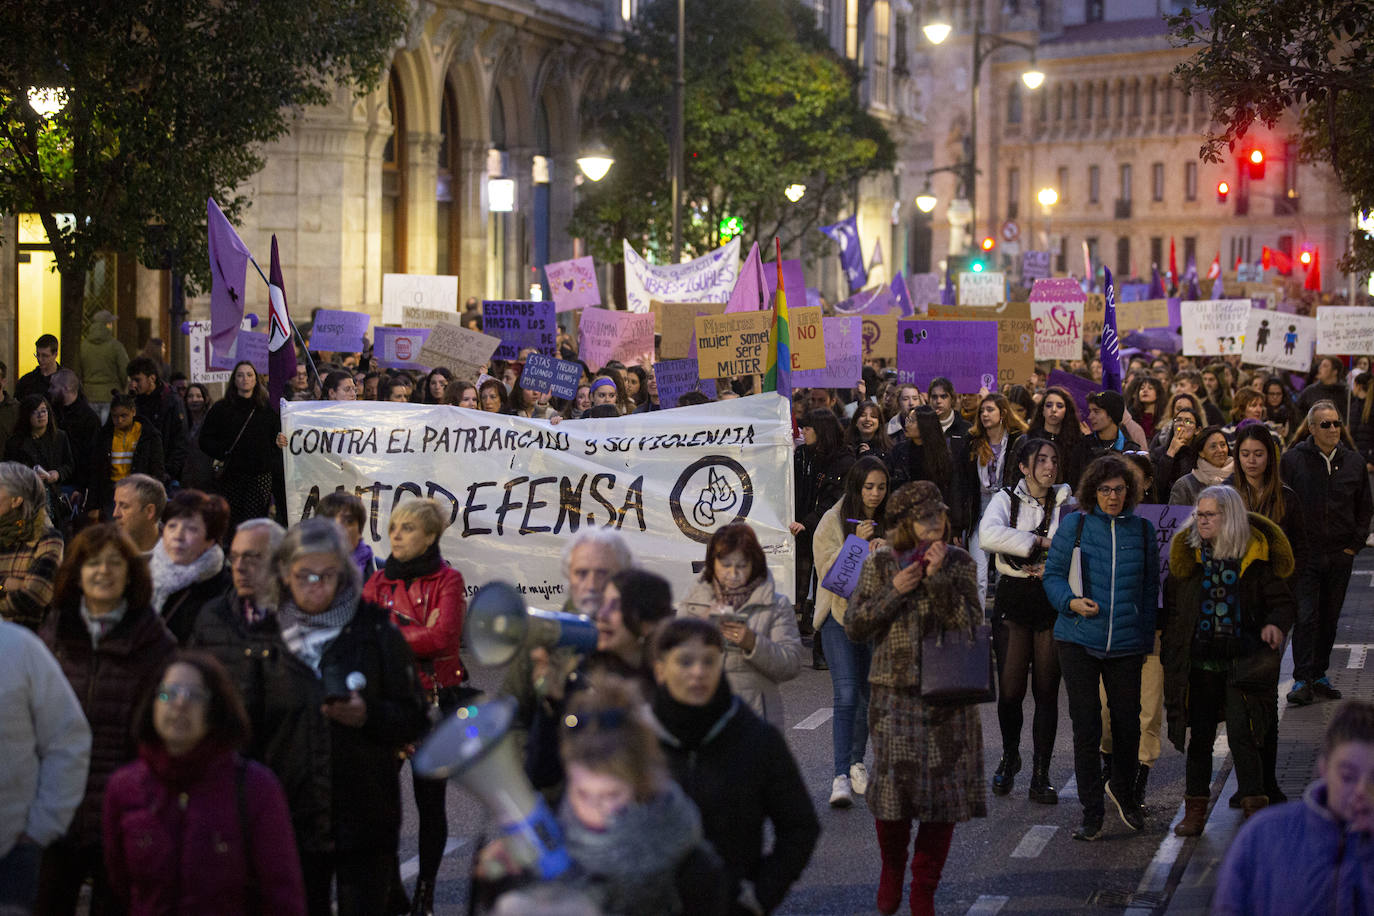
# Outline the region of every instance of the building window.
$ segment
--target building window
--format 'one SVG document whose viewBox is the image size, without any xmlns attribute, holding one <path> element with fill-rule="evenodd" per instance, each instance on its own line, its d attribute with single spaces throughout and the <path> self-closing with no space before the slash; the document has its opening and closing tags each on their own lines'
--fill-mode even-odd
<svg viewBox="0 0 1374 916">
<path fill-rule="evenodd" d="M 907 45 L 908 39 L 908 17 L 900 14 L 895 17 L 893 32 L 893 73 L 901 77 L 909 74 Z"/>
<path fill-rule="evenodd" d="M 1094 115 L 1094 84 L 1088 83 L 1085 88 L 1085 95 L 1084 114 L 1086 119 L 1092 119 Z"/>
<path fill-rule="evenodd" d="M 1054 114 L 1055 121 L 1062 121 L 1064 114 L 1064 91 L 1062 85 L 1056 87 L 1055 93 Z"/>
<path fill-rule="evenodd" d="M 1076 83 L 1070 86 L 1070 95 L 1069 118 L 1076 121 L 1078 117 L 1078 87 Z"/>
<path fill-rule="evenodd" d="M 1017 219 L 1019 214 L 1019 203 L 1021 195 L 1020 188 L 1020 168 L 1009 168 L 1007 175 L 1007 215 L 1009 219 Z"/>
<path fill-rule="evenodd" d="M 1198 187 L 1198 170 L 1196 162 L 1187 162 L 1185 165 L 1185 180 L 1184 184 L 1186 201 L 1194 201 L 1197 199 Z"/>
<path fill-rule="evenodd" d="M 1163 163 L 1154 163 L 1151 170 L 1152 188 L 1152 200 L 1157 201 L 1164 201 L 1165 167 Z"/>
<path fill-rule="evenodd" d="M 875 104 L 885 107 L 889 104 L 890 93 L 889 78 L 889 24 L 890 8 L 888 2 L 878 2 L 873 5 L 872 78 L 872 96 Z"/>
<path fill-rule="evenodd" d="M 1119 200 L 1128 201 L 1132 200 L 1132 167 L 1130 163 L 1124 163 L 1119 166 Z"/>
<path fill-rule="evenodd" d="M 1055 268 L 1056 273 L 1062 275 L 1067 273 L 1067 238 L 1061 235 L 1055 248 Z M 1051 238 L 1051 245 L 1055 241 Z"/>
<path fill-rule="evenodd" d="M 1068 202 L 1069 198 L 1069 176 L 1070 172 L 1068 167 L 1060 166 L 1057 170 L 1057 185 L 1056 190 L 1058 194 L 1058 204 L 1064 204 Z"/>
<path fill-rule="evenodd" d="M 1023 102 L 1019 82 L 1012 82 L 1009 87 L 1007 105 L 1007 123 L 1012 124 L 1021 124 L 1023 111 Z"/>
<path fill-rule="evenodd" d="M 1284 179 L 1282 196 L 1276 201 L 1275 215 L 1289 215 L 1296 214 L 1299 209 L 1300 194 L 1298 186 L 1299 171 L 1298 155 L 1295 145 L 1291 143 L 1285 143 L 1283 147 L 1283 165 Z"/>
<path fill-rule="evenodd" d="M 1085 241 L 1088 251 L 1088 260 L 1095 277 L 1097 266 L 1101 263 L 1099 239 L 1096 237 L 1087 237 Z"/>
<path fill-rule="evenodd" d="M 1139 80 L 1133 80 L 1131 90 L 1131 107 L 1130 112 L 1133 117 L 1139 117 L 1141 113 L 1141 85 Z"/>
<path fill-rule="evenodd" d="M 1161 91 L 1163 99 L 1163 114 L 1168 116 L 1173 114 L 1174 106 L 1174 88 L 1171 78 L 1166 78 L 1163 83 Z"/>
<path fill-rule="evenodd" d="M 1156 78 L 1152 77 L 1149 82 L 1148 89 L 1148 113 L 1151 117 L 1157 114 L 1158 90 L 1158 84 Z"/>
<path fill-rule="evenodd" d="M 1197 257 L 1197 236 L 1184 236 L 1184 262 L 1185 266 L 1191 262 L 1196 269 Z"/>
<path fill-rule="evenodd" d="M 441 104 L 440 121 L 441 140 L 438 151 L 436 193 L 436 274 L 449 275 L 458 273 L 459 258 L 458 254 L 460 234 L 458 223 L 460 208 L 454 205 L 454 188 L 462 173 L 457 160 L 459 144 L 456 100 L 446 81 Z"/>
<path fill-rule="evenodd" d="M 832 27 L 831 0 L 814 0 L 813 4 L 816 16 L 816 25 L 828 44 L 832 41 L 831 29 Z"/>
<path fill-rule="evenodd" d="M 1129 277 L 1133 276 L 1131 268 L 1131 242 L 1129 237 L 1120 237 L 1117 241 L 1117 252 L 1116 259 L 1117 263 L 1116 272 L 1117 277 Z"/>
<path fill-rule="evenodd" d="M 406 166 L 407 160 L 405 111 L 399 80 L 393 70 L 388 81 L 388 105 L 391 115 L 392 134 L 384 146 L 382 157 L 381 244 L 381 268 L 383 273 L 406 273 Z"/>
<path fill-rule="evenodd" d="M 1162 264 L 1163 260 L 1163 241 L 1162 237 L 1150 237 L 1150 261 L 1153 266 L 1158 266 Z"/>
<path fill-rule="evenodd" d="M 1096 204 L 1100 202 L 1100 166 L 1093 165 L 1089 167 L 1088 181 L 1089 179 L 1089 203 Z"/>
<path fill-rule="evenodd" d="M 1105 0 L 1085 0 L 1085 23 L 1093 23 L 1102 21 L 1104 17 L 1104 10 Z"/>
</svg>

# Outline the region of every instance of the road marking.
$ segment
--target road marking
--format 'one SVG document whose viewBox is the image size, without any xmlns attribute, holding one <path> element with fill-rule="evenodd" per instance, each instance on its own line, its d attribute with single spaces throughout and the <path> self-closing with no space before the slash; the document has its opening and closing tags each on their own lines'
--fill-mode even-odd
<svg viewBox="0 0 1374 916">
<path fill-rule="evenodd" d="M 980 895 L 975 902 L 967 912 L 967 916 L 995 916 L 1009 901 L 1009 896 Z"/>
<path fill-rule="evenodd" d="M 1335 644 L 1333 648 L 1350 650 L 1350 656 L 1347 665 L 1348 670 L 1359 670 L 1364 668 L 1368 653 L 1374 645 L 1368 644 Z M 1370 574 L 1374 577 L 1374 570 Z"/>
<path fill-rule="evenodd" d="M 403 881 L 417 876 L 419 868 L 419 859 L 418 855 L 405 861 L 400 867 L 400 875 Z M 467 845 L 468 840 L 450 837 L 447 842 L 443 852 L 444 858 L 460 850 Z"/>
<path fill-rule="evenodd" d="M 1072 776 L 1058 792 L 1059 799 L 1078 798 L 1078 791 L 1076 781 L 1076 776 Z"/>
<path fill-rule="evenodd" d="M 1038 825 L 1030 828 L 1026 834 L 1009 856 L 1013 858 L 1035 858 L 1039 856 L 1058 829 L 1058 826 L 1046 825 Z"/>
<path fill-rule="evenodd" d="M 833 708 L 829 707 L 824 707 L 817 710 L 793 726 L 794 730 L 814 730 L 830 720 L 833 714 Z"/>
</svg>

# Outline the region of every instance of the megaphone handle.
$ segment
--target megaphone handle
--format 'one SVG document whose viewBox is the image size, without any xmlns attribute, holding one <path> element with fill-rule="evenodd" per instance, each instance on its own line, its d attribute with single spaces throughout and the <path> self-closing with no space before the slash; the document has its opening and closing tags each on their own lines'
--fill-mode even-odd
<svg viewBox="0 0 1374 916">
<path fill-rule="evenodd" d="M 540 796 L 536 798 L 535 806 L 526 817 L 519 821 L 501 826 L 502 834 L 509 837 L 518 837 L 528 845 L 536 858 L 534 864 L 542 880 L 549 880 L 557 877 L 571 867 L 571 860 L 563 845 L 561 829 L 544 799 Z"/>
</svg>

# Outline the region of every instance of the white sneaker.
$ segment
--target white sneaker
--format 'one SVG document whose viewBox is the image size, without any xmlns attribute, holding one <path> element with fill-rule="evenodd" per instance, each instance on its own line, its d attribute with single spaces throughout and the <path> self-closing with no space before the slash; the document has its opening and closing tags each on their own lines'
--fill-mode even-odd
<svg viewBox="0 0 1374 916">
<path fill-rule="evenodd" d="M 830 807 L 841 808 L 849 808 L 853 803 L 853 796 L 849 776 L 840 775 L 835 777 L 832 783 L 832 790 L 829 801 Z"/>
<path fill-rule="evenodd" d="M 1374 533 L 1371 533 L 1366 540 L 1366 546 L 1374 547 Z"/>
<path fill-rule="evenodd" d="M 849 772 L 849 778 L 853 793 L 860 795 L 864 795 L 868 786 L 869 777 L 864 763 L 859 762 L 851 765 Z"/>
</svg>

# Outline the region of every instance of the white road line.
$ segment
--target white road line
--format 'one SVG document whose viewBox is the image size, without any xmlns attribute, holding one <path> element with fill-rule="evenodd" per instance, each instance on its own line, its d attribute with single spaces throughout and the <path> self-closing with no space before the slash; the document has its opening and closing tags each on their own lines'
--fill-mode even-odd
<svg viewBox="0 0 1374 916">
<path fill-rule="evenodd" d="M 980 895 L 975 902 L 967 912 L 967 916 L 995 916 L 1009 901 L 1009 896 Z"/>
<path fill-rule="evenodd" d="M 414 856 L 400 865 L 400 875 L 403 880 L 408 880 L 418 874 L 419 866 L 419 856 Z M 442 856 L 447 857 L 463 848 L 467 844 L 468 840 L 450 837 L 447 842 Z"/>
<path fill-rule="evenodd" d="M 817 710 L 793 726 L 794 730 L 814 730 L 830 720 L 833 714 L 833 708 L 829 707 L 824 707 Z"/>
<path fill-rule="evenodd" d="M 1374 647 L 1370 644 L 1334 644 L 1333 649 L 1350 649 L 1350 656 L 1347 665 L 1347 669 L 1354 670 L 1364 669 L 1369 650 Z M 1373 570 L 1370 575 L 1374 575 Z"/>
<path fill-rule="evenodd" d="M 1058 795 L 1061 800 L 1063 799 L 1078 798 L 1078 791 L 1076 781 L 1076 776 L 1071 776 L 1064 786 L 1058 790 Z"/>
<path fill-rule="evenodd" d="M 1010 855 L 1011 858 L 1035 858 L 1039 856 L 1058 829 L 1058 826 L 1046 825 L 1038 825 L 1030 828 L 1026 834 Z"/>
</svg>

